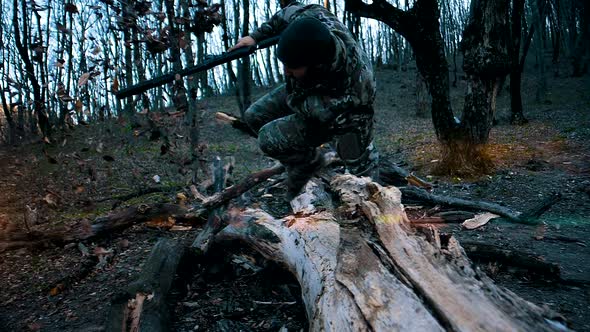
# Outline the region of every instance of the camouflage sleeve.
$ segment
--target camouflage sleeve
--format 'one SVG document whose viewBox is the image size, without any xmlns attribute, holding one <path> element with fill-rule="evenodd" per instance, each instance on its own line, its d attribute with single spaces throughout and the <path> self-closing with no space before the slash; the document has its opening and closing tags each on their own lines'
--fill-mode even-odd
<svg viewBox="0 0 590 332">
<path fill-rule="evenodd" d="M 253 32 L 250 35 L 256 42 L 279 35 L 287 26 L 292 19 L 295 14 L 303 8 L 302 4 L 296 3 L 283 8 L 272 16 L 269 21 L 262 24 Z"/>
<path fill-rule="evenodd" d="M 357 96 L 346 94 L 346 95 L 335 97 L 316 95 L 308 96 L 301 105 L 299 112 L 307 118 L 325 124 L 329 123 L 348 110 L 355 109 L 363 104 Z"/>
</svg>

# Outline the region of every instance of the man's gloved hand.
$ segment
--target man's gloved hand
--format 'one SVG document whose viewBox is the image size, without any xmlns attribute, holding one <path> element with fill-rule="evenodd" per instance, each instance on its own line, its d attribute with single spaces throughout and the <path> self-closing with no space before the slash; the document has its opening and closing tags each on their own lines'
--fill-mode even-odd
<svg viewBox="0 0 590 332">
<path fill-rule="evenodd" d="M 236 44 L 227 50 L 230 52 L 234 50 L 239 48 L 252 46 L 257 44 L 255 40 L 251 37 L 249 36 L 247 36 L 240 38 Z"/>
</svg>

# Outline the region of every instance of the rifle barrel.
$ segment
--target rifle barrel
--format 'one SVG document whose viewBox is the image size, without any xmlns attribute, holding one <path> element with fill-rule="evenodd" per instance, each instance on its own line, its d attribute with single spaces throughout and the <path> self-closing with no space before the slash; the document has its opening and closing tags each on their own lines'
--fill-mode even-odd
<svg viewBox="0 0 590 332">
<path fill-rule="evenodd" d="M 166 84 L 174 81 L 177 75 L 184 77 L 199 72 L 210 69 L 214 67 L 249 55 L 253 53 L 257 50 L 267 48 L 278 43 L 279 37 L 281 36 L 278 36 L 263 40 L 251 47 L 244 47 L 228 52 L 223 53 L 212 57 L 199 64 L 181 70 L 176 72 L 173 72 L 144 81 L 138 83 L 129 87 L 122 89 L 115 93 L 117 98 L 121 99 L 142 93 L 152 88 Z"/>
</svg>

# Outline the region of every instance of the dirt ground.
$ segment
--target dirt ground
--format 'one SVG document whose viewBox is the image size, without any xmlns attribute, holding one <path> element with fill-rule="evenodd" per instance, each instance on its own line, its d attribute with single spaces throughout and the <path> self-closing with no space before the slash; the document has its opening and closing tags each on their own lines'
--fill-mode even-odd
<svg viewBox="0 0 590 332">
<path fill-rule="evenodd" d="M 492 131 L 489 151 L 496 165 L 494 172 L 471 178 L 435 176 L 432 172 L 440 158 L 430 119 L 415 117 L 415 73 L 382 69 L 377 72 L 379 89 L 376 107 L 376 143 L 383 157 L 396 162 L 435 184 L 434 193 L 496 202 L 520 211 L 526 211 L 552 193 L 559 192 L 563 198 L 545 213 L 534 226 L 495 220 L 478 230 L 467 231 L 457 224 L 442 225 L 441 230 L 455 235 L 461 242 L 487 244 L 536 257 L 559 266 L 559 275 L 527 270 L 516 264 L 493 259 L 480 259 L 475 262 L 498 283 L 530 301 L 562 313 L 573 330 L 590 331 L 590 126 L 590 77 L 550 77 L 547 97 L 536 102 L 537 77 L 526 73 L 523 88 L 525 114 L 531 122 L 522 126 L 510 126 L 508 93 L 505 88 L 498 99 L 497 124 Z M 170 137 L 170 145 L 154 137 L 145 127 L 131 128 L 128 123 L 116 122 L 80 128 L 56 136 L 51 145 L 38 142 L 0 149 L 0 244 L 16 231 L 28 229 L 42 231 L 64 229 L 107 213 L 114 208 L 152 202 L 177 202 L 179 193 L 191 196 L 187 188 L 193 175 L 188 164 L 187 134 L 177 118 L 164 115 L 160 121 Z M 137 225 L 94 241 L 12 250 L 0 253 L 0 330 L 29 331 L 102 331 L 112 295 L 132 282 L 158 238 L 172 238 L 188 246 L 200 231 L 198 226 L 171 229 L 163 224 Z M 289 274 L 244 248 L 223 248 L 206 257 L 190 257 L 190 262 L 178 276 L 168 301 L 172 312 L 172 331 L 277 331 L 282 328 L 292 331 L 305 330 L 307 325 L 297 283 Z M 213 97 L 202 102 L 203 112 L 201 138 L 204 164 L 209 164 L 214 156 L 233 157 L 235 161 L 234 180 L 274 163 L 258 150 L 255 140 L 228 126 L 213 121 L 213 113 L 220 111 L 238 114 L 234 97 Z M 465 86 L 461 80 L 452 92 L 454 111 L 459 114 Z M 146 188 L 161 188 L 158 192 L 131 198 L 123 197 Z M 201 182 L 209 176 L 200 172 L 197 177 Z"/>
</svg>

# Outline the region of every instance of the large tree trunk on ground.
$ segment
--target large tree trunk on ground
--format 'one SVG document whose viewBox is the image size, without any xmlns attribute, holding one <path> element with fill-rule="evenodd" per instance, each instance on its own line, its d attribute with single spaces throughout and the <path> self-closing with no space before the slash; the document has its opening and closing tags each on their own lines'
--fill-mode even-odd
<svg viewBox="0 0 590 332">
<path fill-rule="evenodd" d="M 385 188 L 365 178 L 344 175 L 333 178 L 330 189 L 339 195 L 340 206 L 331 199 L 319 181 L 306 185 L 306 192 L 291 203 L 295 214 L 279 220 L 261 210 L 248 209 L 240 213 L 231 212 L 229 223 L 215 238 L 217 244 L 227 241 L 241 240 L 269 259 L 284 264 L 299 280 L 311 330 L 346 331 L 526 331 L 555 331 L 561 324 L 553 320 L 558 317 L 547 310 L 540 308 L 497 286 L 484 274 L 472 266 L 458 242 L 453 237 L 441 237 L 435 229 L 425 228 L 419 233 L 411 228 L 401 204 L 401 192 L 395 187 Z"/>
</svg>

